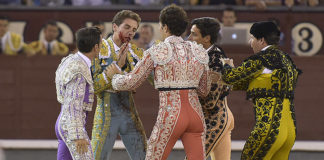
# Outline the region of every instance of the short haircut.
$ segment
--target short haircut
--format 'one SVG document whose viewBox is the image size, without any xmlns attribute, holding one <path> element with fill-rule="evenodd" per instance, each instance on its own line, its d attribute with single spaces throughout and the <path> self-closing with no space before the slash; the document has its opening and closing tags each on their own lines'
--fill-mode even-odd
<svg viewBox="0 0 324 160">
<path fill-rule="evenodd" d="M 100 39 L 101 31 L 96 27 L 86 27 L 78 30 L 76 34 L 76 45 L 79 51 L 83 53 L 87 53 L 91 51 L 96 44 L 100 45 L 101 37 Z"/>
<path fill-rule="evenodd" d="M 94 21 L 92 24 L 92 26 L 103 25 L 104 25 L 104 22 L 100 21 Z"/>
<path fill-rule="evenodd" d="M 219 21 L 215 18 L 209 17 L 203 17 L 201 18 L 197 18 L 193 20 L 192 19 L 191 25 L 197 25 L 195 26 L 199 29 L 202 36 L 203 37 L 208 36 L 209 34 L 210 38 L 210 43 L 212 44 L 216 43 L 219 37 L 220 25 Z"/>
<path fill-rule="evenodd" d="M 225 11 L 232 12 L 235 14 L 235 10 L 231 7 L 227 7 L 223 10 L 223 14 Z"/>
<path fill-rule="evenodd" d="M 58 27 L 57 21 L 53 20 L 51 20 L 47 22 L 44 26 L 44 28 L 48 28 L 46 27 L 49 26 L 49 25 Z"/>
<path fill-rule="evenodd" d="M 273 32 L 264 37 L 266 42 L 267 42 L 268 45 L 278 45 L 280 40 L 280 33 L 279 35 L 276 33 Z"/>
<path fill-rule="evenodd" d="M 112 24 L 116 24 L 118 26 L 123 23 L 124 20 L 128 18 L 135 20 L 138 24 L 139 26 L 139 24 L 141 21 L 141 20 L 140 16 L 136 13 L 132 11 L 128 10 L 121 10 L 123 11 L 119 11 L 114 17 L 112 21 Z"/>
<path fill-rule="evenodd" d="M 152 25 L 147 23 L 145 24 L 144 24 L 140 27 L 143 28 L 150 28 L 153 34 L 154 34 L 154 29 Z"/>
<path fill-rule="evenodd" d="M 279 44 L 280 38 L 280 31 L 278 27 L 274 22 L 270 21 L 261 21 L 263 22 L 258 22 L 254 23 L 251 27 L 250 32 L 256 39 L 259 39 L 264 38 L 268 45 L 275 45 Z"/>
<path fill-rule="evenodd" d="M 267 21 L 271 21 L 276 24 L 279 29 L 280 27 L 280 23 L 279 19 L 272 17 L 267 19 L 269 20 Z"/>
<path fill-rule="evenodd" d="M 172 35 L 180 36 L 186 31 L 188 23 L 188 18 L 186 13 L 183 8 L 178 6 L 174 4 L 167 6 L 162 10 L 161 10 L 159 18 L 160 23 L 164 26 L 166 24 L 169 30 Z"/>
</svg>

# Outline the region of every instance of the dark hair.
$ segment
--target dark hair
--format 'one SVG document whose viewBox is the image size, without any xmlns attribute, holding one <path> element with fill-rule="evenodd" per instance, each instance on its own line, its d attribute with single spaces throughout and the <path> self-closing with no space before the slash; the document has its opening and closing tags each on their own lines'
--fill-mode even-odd
<svg viewBox="0 0 324 160">
<path fill-rule="evenodd" d="M 280 23 L 279 19 L 272 17 L 267 19 L 269 20 L 267 21 L 271 21 L 276 24 L 279 29 L 280 27 L 279 28 L 280 24 Z"/>
<path fill-rule="evenodd" d="M 104 22 L 100 21 L 94 21 L 92 24 L 92 26 L 103 25 L 104 25 Z"/>
<path fill-rule="evenodd" d="M 121 10 L 123 11 L 119 11 L 114 17 L 112 21 L 112 24 L 116 24 L 118 26 L 123 23 L 124 20 L 128 18 L 132 19 L 136 21 L 137 21 L 138 25 L 140 25 L 138 24 L 142 21 L 141 20 L 140 16 L 136 13 L 132 11 L 128 10 Z"/>
<path fill-rule="evenodd" d="M 210 43 L 212 44 L 216 43 L 219 37 L 220 25 L 219 21 L 215 18 L 209 17 L 203 17 L 201 18 L 197 18 L 193 20 L 192 19 L 191 25 L 197 25 L 195 26 L 199 29 L 202 36 L 203 37 L 208 36 L 209 34 L 210 38 Z"/>
<path fill-rule="evenodd" d="M 280 31 L 278 27 L 274 22 L 270 21 L 266 21 L 262 22 L 257 22 L 253 24 L 250 30 L 250 33 L 257 39 L 259 39 L 264 38 L 268 45 L 275 45 L 279 44 L 280 38 Z"/>
<path fill-rule="evenodd" d="M 49 26 L 49 25 L 58 27 L 57 22 L 58 21 L 52 20 L 48 21 L 44 26 L 44 28 L 48 28 L 46 27 Z"/>
<path fill-rule="evenodd" d="M 182 35 L 185 31 L 187 27 L 188 23 L 188 20 L 187 15 L 183 8 L 178 6 L 174 4 L 167 6 L 162 10 L 161 10 L 159 18 L 160 23 L 164 26 L 166 24 L 171 34 L 174 35 L 178 36 Z"/>
<path fill-rule="evenodd" d="M 280 35 L 276 35 L 278 34 L 273 32 L 269 34 L 264 37 L 264 38 L 268 45 L 278 45 L 280 40 Z"/>
<path fill-rule="evenodd" d="M 235 15 L 235 10 L 231 7 L 226 7 L 223 11 L 223 13 L 226 11 L 230 12 L 234 12 Z"/>
<path fill-rule="evenodd" d="M 6 16 L 4 16 L 0 15 L 0 20 L 5 20 L 9 21 L 9 18 Z"/>
<path fill-rule="evenodd" d="M 144 24 L 140 27 L 143 28 L 150 28 L 153 34 L 154 34 L 154 29 L 152 25 L 147 23 L 145 24 Z"/>
<path fill-rule="evenodd" d="M 100 44 L 101 38 L 100 40 L 101 31 L 96 27 L 85 27 L 87 28 L 82 28 L 77 31 L 76 36 L 76 45 L 79 51 L 83 53 L 87 53 L 91 51 L 96 44 Z"/>
</svg>

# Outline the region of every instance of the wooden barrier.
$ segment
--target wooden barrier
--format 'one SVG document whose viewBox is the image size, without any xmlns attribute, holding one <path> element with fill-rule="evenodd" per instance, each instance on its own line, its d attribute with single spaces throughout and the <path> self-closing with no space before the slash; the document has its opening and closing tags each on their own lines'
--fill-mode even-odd
<svg viewBox="0 0 324 160">
<path fill-rule="evenodd" d="M 54 126 L 61 107 L 56 100 L 56 93 L 54 81 L 56 68 L 60 61 L 61 57 L 47 56 L 37 56 L 28 58 L 23 56 L 6 56 L 0 55 L 0 135 L 0 139 L 55 139 Z M 324 104 L 323 98 L 324 92 L 324 62 L 324 56 L 306 57 L 298 57 L 294 56 L 293 58 L 297 66 L 301 68 L 304 72 L 300 77 L 297 86 L 295 97 L 295 105 L 298 131 L 297 136 L 297 140 L 324 140 L 323 134 L 324 130 L 323 108 Z M 232 134 L 232 139 L 237 140 L 242 140 L 246 139 L 252 129 L 254 122 L 254 116 L 251 103 L 245 100 L 245 93 L 240 91 L 234 91 L 229 94 L 228 102 L 229 106 L 233 113 L 235 118 L 235 128 Z M 158 107 L 158 93 L 150 84 L 145 82 L 137 91 L 135 95 L 135 102 L 147 134 L 149 136 L 153 127 L 157 115 Z M 238 65 L 249 54 L 229 54 L 228 56 L 234 59 Z M 88 118 L 87 130 L 90 135 L 92 126 L 94 112 L 91 112 Z"/>
<path fill-rule="evenodd" d="M 23 56 L 0 56 L 0 139 L 55 139 L 54 127 L 56 119 L 60 110 L 60 106 L 56 100 L 56 94 L 54 82 L 56 68 L 60 61 L 61 57 L 47 56 L 36 56 L 27 58 Z M 252 23 L 256 21 L 262 21 L 275 17 L 281 21 L 281 29 L 285 36 L 283 48 L 286 52 L 291 53 L 294 47 L 299 46 L 298 51 L 306 55 L 313 53 L 317 56 L 309 57 L 292 56 L 298 67 L 302 69 L 304 73 L 300 77 L 297 86 L 295 98 L 297 123 L 297 140 L 323 140 L 324 126 L 323 112 L 324 101 L 322 100 L 324 93 L 324 62 L 324 52 L 322 38 L 321 28 L 324 28 L 324 21 L 317 19 L 324 13 L 324 8 L 320 7 L 310 8 L 302 8 L 294 7 L 290 10 L 284 7 L 273 8 L 263 11 L 255 11 L 248 7 L 234 7 L 237 13 L 238 23 Z M 70 48 L 73 49 L 74 34 L 76 30 L 90 22 L 99 20 L 110 23 L 115 13 L 122 9 L 132 9 L 141 16 L 143 22 L 150 22 L 157 23 L 161 7 L 153 7 L 145 9 L 134 6 L 114 6 L 94 8 L 88 7 L 74 7 L 33 8 L 0 6 L 0 15 L 7 15 L 15 26 L 22 34 L 26 42 L 37 40 L 40 35 L 43 24 L 50 19 L 59 20 L 62 31 L 62 36 L 71 41 Z M 235 128 L 231 135 L 233 140 L 243 140 L 247 138 L 254 124 L 254 117 L 251 103 L 245 100 L 245 92 L 234 91 L 229 94 L 228 102 L 235 118 Z M 144 83 L 137 91 L 135 95 L 136 105 L 142 120 L 148 136 L 151 132 L 157 115 L 158 107 L 158 93 L 150 84 Z M 222 6 L 186 7 L 185 7 L 190 19 L 207 16 L 221 19 Z M 222 46 L 226 53 L 238 64 L 253 52 L 248 46 Z M 91 131 L 94 112 L 90 112 L 88 119 L 87 130 Z"/>
</svg>

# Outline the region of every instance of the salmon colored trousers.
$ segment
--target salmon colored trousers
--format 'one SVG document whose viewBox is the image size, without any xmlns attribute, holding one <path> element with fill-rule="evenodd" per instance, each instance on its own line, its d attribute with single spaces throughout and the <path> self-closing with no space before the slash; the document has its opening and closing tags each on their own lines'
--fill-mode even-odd
<svg viewBox="0 0 324 160">
<path fill-rule="evenodd" d="M 188 160 L 205 160 L 204 143 L 205 130 L 204 122 L 205 124 L 203 117 L 200 116 L 191 104 L 188 96 L 189 90 L 179 90 L 180 101 L 181 103 L 180 108 L 180 112 L 176 121 L 175 126 L 171 127 L 173 129 L 170 136 L 163 136 L 163 134 L 158 134 L 158 137 L 155 138 L 161 141 L 167 139 L 163 137 L 169 137 L 165 147 L 164 151 L 162 151 L 162 156 L 160 157 L 153 156 L 153 159 L 147 156 L 146 160 L 166 160 L 171 152 L 173 147 L 178 139 L 181 139 L 182 143 L 183 143 L 185 152 Z M 159 142 L 151 144 L 152 134 L 149 141 L 149 148 L 153 147 L 153 150 L 157 150 L 161 144 Z M 172 114 L 164 114 L 166 119 L 171 118 Z M 194 103 L 200 106 L 200 103 Z M 195 108 L 200 108 L 196 106 Z M 163 128 L 163 126 L 160 127 Z"/>
</svg>

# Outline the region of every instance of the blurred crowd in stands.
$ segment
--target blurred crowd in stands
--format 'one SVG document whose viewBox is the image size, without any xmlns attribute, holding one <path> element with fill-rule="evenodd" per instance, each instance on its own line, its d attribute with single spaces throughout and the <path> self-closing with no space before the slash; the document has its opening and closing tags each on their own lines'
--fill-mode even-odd
<svg viewBox="0 0 324 160">
<path fill-rule="evenodd" d="M 9 18 L 4 16 L 0 16 L 0 54 L 11 55 L 25 54 L 28 56 L 32 56 L 37 54 L 44 55 L 61 55 L 63 56 L 68 54 L 69 50 L 69 48 L 63 43 L 58 41 L 59 29 L 58 24 L 54 21 L 50 21 L 45 24 L 43 28 L 44 39 L 42 40 L 36 40 L 28 44 L 24 43 L 24 38 L 20 35 L 16 33 L 9 31 Z"/>
<path fill-rule="evenodd" d="M 54 6 L 71 5 L 75 6 L 90 5 L 108 5 L 123 4 L 127 5 L 131 4 L 140 5 L 166 5 L 172 3 L 183 5 L 221 5 L 228 6 L 239 5 L 256 6 L 257 9 L 266 9 L 267 6 L 278 6 L 285 5 L 289 7 L 298 5 L 311 6 L 317 6 L 323 4 L 324 0 L 0 0 L 0 6 L 9 5 L 13 6 L 17 5 L 38 6 Z M 72 44 L 65 44 L 59 39 L 60 29 L 56 21 L 51 20 L 44 24 L 42 31 L 44 38 L 27 43 L 24 42 L 24 36 L 8 31 L 10 20 L 8 17 L 0 15 L 0 54 L 13 55 L 24 54 L 28 56 L 39 55 L 57 55 L 64 56 L 73 50 Z M 132 42 L 136 44 L 139 48 L 148 49 L 155 42 L 154 35 L 154 28 L 150 23 L 142 23 Z M 236 27 L 236 15 L 234 9 L 226 6 L 220 19 L 222 23 L 222 29 L 227 27 L 232 28 Z M 102 33 L 105 33 L 105 26 L 103 22 L 95 21 L 91 25 L 96 26 L 102 30 Z M 283 45 L 284 34 L 282 33 L 280 37 L 280 45 Z M 276 18 L 270 20 L 274 21 L 280 29 L 280 23 Z M 107 39 L 112 33 L 107 34 L 102 36 Z M 183 35 L 184 39 L 188 35 Z"/>
<path fill-rule="evenodd" d="M 9 55 L 14 55 L 23 54 L 28 56 L 39 55 L 45 55 L 64 56 L 74 51 L 72 50 L 75 48 L 73 44 L 64 44 L 60 37 L 60 28 L 55 20 L 50 20 L 43 25 L 41 32 L 43 38 L 26 43 L 23 36 L 19 34 L 13 32 L 9 30 L 9 26 L 10 20 L 8 17 L 0 15 L 0 54 Z M 153 25 L 149 23 L 142 23 L 138 29 L 136 34 L 131 42 L 135 44 L 140 48 L 145 50 L 149 48 L 157 41 L 160 40 L 153 34 L 158 32 L 158 30 L 154 31 Z M 232 34 L 237 34 L 236 31 L 237 27 L 236 22 L 237 19 L 235 11 L 232 7 L 226 7 L 223 11 L 221 19 L 222 28 L 218 36 L 225 39 L 222 40 L 226 40 L 225 33 L 229 31 L 231 35 L 230 34 L 229 44 L 233 44 Z M 106 31 L 105 24 L 101 21 L 93 21 L 91 26 L 95 26 L 99 28 L 103 34 L 102 37 L 106 39 L 113 34 Z M 245 28 L 243 32 L 247 33 L 246 34 L 244 39 L 240 43 L 244 45 L 248 45 L 249 36 L 248 32 Z M 181 36 L 186 40 L 190 32 L 189 30 Z M 273 18 L 274 19 L 269 19 L 276 23 L 280 29 L 280 24 L 277 19 Z M 284 37 L 283 32 L 282 34 L 280 44 L 283 45 L 283 41 Z M 219 43 L 221 40 L 218 40 Z"/>
<path fill-rule="evenodd" d="M 56 21 L 51 20 L 44 24 L 42 30 L 44 38 L 30 42 L 29 44 L 25 43 L 22 35 L 9 31 L 9 25 L 10 21 L 8 17 L 4 16 L 0 16 L 0 54 L 9 55 L 13 55 L 24 54 L 28 56 L 39 55 L 53 55 L 64 56 L 71 52 L 67 45 L 62 42 L 58 36 L 59 36 L 60 29 Z M 136 35 L 132 41 L 133 44 L 134 42 L 137 46 L 146 50 L 154 44 L 154 29 L 152 25 L 147 23 L 140 26 Z M 91 25 L 98 27 L 102 33 L 105 33 L 105 27 L 103 22 L 99 21 L 94 21 Z M 107 34 L 109 35 L 102 35 L 106 40 L 112 33 Z"/>
<path fill-rule="evenodd" d="M 0 0 L 0 5 L 16 5 L 39 6 L 61 6 L 66 5 L 81 6 L 90 5 L 94 6 L 113 5 L 121 5 L 119 4 L 126 5 L 167 5 L 173 3 L 180 5 L 223 5 L 221 4 L 228 5 L 237 5 L 256 6 L 257 9 L 264 9 L 268 6 L 286 6 L 290 7 L 295 6 L 315 6 L 324 5 L 324 0 Z"/>
</svg>

